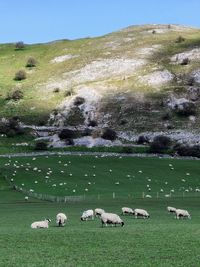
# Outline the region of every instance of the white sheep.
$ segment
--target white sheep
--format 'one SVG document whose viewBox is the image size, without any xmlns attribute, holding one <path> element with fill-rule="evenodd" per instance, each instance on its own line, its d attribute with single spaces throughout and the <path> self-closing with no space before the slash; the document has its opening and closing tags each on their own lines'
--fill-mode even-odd
<svg viewBox="0 0 200 267">
<path fill-rule="evenodd" d="M 124 226 L 124 222 L 123 221 L 117 214 L 111 213 L 103 213 L 100 218 L 101 218 L 102 226 L 103 228 L 104 223 L 107 227 L 108 224 L 114 225 L 116 226 L 117 224 L 121 224 L 121 226 Z"/>
<path fill-rule="evenodd" d="M 133 215 L 134 213 L 133 209 L 127 207 L 123 207 L 122 209 L 122 213 L 123 215 L 128 214 L 129 215 Z"/>
<path fill-rule="evenodd" d="M 104 210 L 100 208 L 96 208 L 95 210 L 95 214 L 96 218 L 97 216 L 101 216 L 105 211 Z"/>
<path fill-rule="evenodd" d="M 50 219 L 46 219 L 43 221 L 38 221 L 34 222 L 31 224 L 31 228 L 35 229 L 38 228 L 48 228 L 48 226 L 49 228 L 48 223 L 52 221 Z"/>
<path fill-rule="evenodd" d="M 92 210 L 87 210 L 83 212 L 81 218 L 82 221 L 87 221 L 90 217 L 93 221 L 94 219 L 94 211 Z"/>
<path fill-rule="evenodd" d="M 178 209 L 177 208 L 175 212 L 176 214 L 175 218 L 178 219 L 181 217 L 186 218 L 192 219 L 191 218 L 191 217 L 188 211 L 186 210 Z"/>
<path fill-rule="evenodd" d="M 145 220 L 145 218 L 149 218 L 150 216 L 146 210 L 140 209 L 136 209 L 134 210 L 135 218 L 139 218 L 137 217 L 140 216 L 144 218 Z"/>
<path fill-rule="evenodd" d="M 171 213 L 175 213 L 176 212 L 176 208 L 168 206 L 167 209 L 168 212 Z"/>
<path fill-rule="evenodd" d="M 56 222 L 58 225 L 59 226 L 64 226 L 67 219 L 67 216 L 63 213 L 58 213 L 56 216 Z"/>
</svg>

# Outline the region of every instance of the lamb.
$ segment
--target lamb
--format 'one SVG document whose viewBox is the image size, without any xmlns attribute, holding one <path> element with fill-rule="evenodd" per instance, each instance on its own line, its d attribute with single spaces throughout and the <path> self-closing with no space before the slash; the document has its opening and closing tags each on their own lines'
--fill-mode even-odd
<svg viewBox="0 0 200 267">
<path fill-rule="evenodd" d="M 116 226 L 117 224 L 121 224 L 122 228 L 124 225 L 124 223 L 118 215 L 113 213 L 103 213 L 100 218 L 101 218 L 102 226 L 103 228 L 104 223 L 107 227 L 107 224 L 115 225 Z"/>
<path fill-rule="evenodd" d="M 31 228 L 35 229 L 38 228 L 49 228 L 49 227 L 48 223 L 52 221 L 50 219 L 46 219 L 43 221 L 38 221 L 34 222 L 31 224 Z"/>
<path fill-rule="evenodd" d="M 123 207 L 122 209 L 122 213 L 123 215 L 128 214 L 129 215 L 133 215 L 134 213 L 133 209 L 127 207 Z"/>
<path fill-rule="evenodd" d="M 67 219 L 67 216 L 63 213 L 58 213 L 56 216 L 56 222 L 58 225 L 59 226 L 64 226 Z"/>
<path fill-rule="evenodd" d="M 177 208 L 175 212 L 176 214 L 175 218 L 178 219 L 181 217 L 186 218 L 192 219 L 191 218 L 191 217 L 188 211 L 186 210 L 178 209 Z"/>
<path fill-rule="evenodd" d="M 168 212 L 171 213 L 175 213 L 176 212 L 176 208 L 168 206 L 167 209 Z"/>
<path fill-rule="evenodd" d="M 83 212 L 81 218 L 82 221 L 87 221 L 90 217 L 93 221 L 94 219 L 94 211 L 92 210 L 87 210 Z"/>
<path fill-rule="evenodd" d="M 142 216 L 144 220 L 146 218 L 147 218 L 151 217 L 150 216 L 146 210 L 140 209 L 136 209 L 134 210 L 135 218 L 138 218 L 138 216 Z"/>
<path fill-rule="evenodd" d="M 95 214 L 96 218 L 97 216 L 101 216 L 105 211 L 104 210 L 100 208 L 96 208 L 95 210 Z"/>
</svg>

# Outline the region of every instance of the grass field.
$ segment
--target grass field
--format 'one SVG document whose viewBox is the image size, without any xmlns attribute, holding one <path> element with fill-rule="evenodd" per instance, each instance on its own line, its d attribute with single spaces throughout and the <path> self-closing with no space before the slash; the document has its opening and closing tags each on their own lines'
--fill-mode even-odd
<svg viewBox="0 0 200 267">
<path fill-rule="evenodd" d="M 84 157 L 77 156 L 65 157 L 54 156 L 47 158 L 38 156 L 34 161 L 32 157 L 21 158 L 1 159 L 0 194 L 0 266 L 35 266 L 39 267 L 48 266 L 130 266 L 145 267 L 198 266 L 199 258 L 200 233 L 199 226 L 200 221 L 199 196 L 195 189 L 200 186 L 199 167 L 199 161 L 164 159 L 116 158 Z M 134 208 L 138 207 L 147 209 L 152 217 L 148 220 L 136 219 L 131 216 L 123 216 L 125 227 L 113 227 L 101 228 L 101 223 L 99 219 L 92 221 L 84 222 L 80 221 L 81 212 L 86 209 L 100 207 L 109 212 L 121 213 L 121 206 L 126 206 Z M 69 201 L 65 203 L 56 203 L 29 198 L 29 202 L 25 202 L 23 194 L 12 189 L 4 178 L 5 174 L 19 186 L 23 183 L 26 190 L 33 189 L 36 193 L 52 194 L 60 196 L 81 195 L 86 194 L 85 200 L 80 201 Z M 192 220 L 175 220 L 173 215 L 169 215 L 166 210 L 167 205 L 188 209 L 191 214 Z M 29 227 L 33 221 L 44 219 L 46 217 L 51 218 L 50 228 L 34 230 Z M 64 228 L 55 227 L 55 217 L 58 212 L 65 212 L 69 218 L 67 224 Z M 153 198 L 141 198 L 143 190 L 146 194 L 151 194 Z M 49 167 L 52 171 L 50 178 L 44 179 Z M 161 188 L 165 191 L 156 199 L 156 194 Z M 169 194 L 171 190 L 175 190 L 171 197 L 165 197 L 164 194 Z M 30 170 L 26 171 L 24 165 L 28 164 Z M 112 198 L 112 192 L 116 192 L 116 199 Z M 146 190 L 147 184 L 150 185 L 151 191 Z M 85 191 L 86 186 L 90 191 Z M 60 173 L 62 169 L 66 173 Z M 117 180 L 119 185 L 114 184 Z M 100 199 L 96 198 L 99 193 Z M 4 165 L 10 163 L 9 167 Z M 65 182 L 65 185 L 58 185 Z M 72 193 L 75 187 L 76 192 Z M 38 168 L 36 172 L 33 168 Z M 91 174 L 96 174 L 95 178 Z M 51 186 L 56 183 L 56 187 Z"/>
</svg>

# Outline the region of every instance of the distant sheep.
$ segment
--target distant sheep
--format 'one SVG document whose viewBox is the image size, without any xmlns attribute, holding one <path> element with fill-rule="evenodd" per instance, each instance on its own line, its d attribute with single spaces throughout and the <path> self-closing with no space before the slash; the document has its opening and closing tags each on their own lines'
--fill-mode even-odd
<svg viewBox="0 0 200 267">
<path fill-rule="evenodd" d="M 87 210 L 83 212 L 81 218 L 82 221 L 86 221 L 91 218 L 93 221 L 94 219 L 94 211 L 92 210 Z"/>
<path fill-rule="evenodd" d="M 167 209 L 168 212 L 171 213 L 175 213 L 176 212 L 176 208 L 168 206 Z"/>
<path fill-rule="evenodd" d="M 136 209 L 134 210 L 135 218 L 142 217 L 145 219 L 145 218 L 149 218 L 150 216 L 146 210 L 140 209 Z"/>
<path fill-rule="evenodd" d="M 43 221 L 38 221 L 34 222 L 31 224 L 31 228 L 35 229 L 38 228 L 48 228 L 49 226 L 48 225 L 50 221 L 51 223 L 51 220 L 50 219 L 46 219 Z"/>
<path fill-rule="evenodd" d="M 176 208 L 176 212 L 174 213 L 176 213 L 176 217 L 174 218 L 179 219 L 180 219 L 180 217 L 184 218 L 188 218 L 191 219 L 191 217 L 188 211 L 187 210 L 177 209 Z"/>
<path fill-rule="evenodd" d="M 59 226 L 64 226 L 67 219 L 67 216 L 63 213 L 58 213 L 56 216 L 56 222 L 58 225 Z"/>
<path fill-rule="evenodd" d="M 104 210 L 100 208 L 96 208 L 95 210 L 95 214 L 96 218 L 97 216 L 101 216 L 105 211 Z"/>
<path fill-rule="evenodd" d="M 122 210 L 122 214 L 125 215 L 125 214 L 130 215 L 134 215 L 134 213 L 133 209 L 127 207 L 123 207 Z"/>
<path fill-rule="evenodd" d="M 124 223 L 118 215 L 113 213 L 103 213 L 101 216 L 102 228 L 105 223 L 106 227 L 108 224 L 114 225 L 116 226 L 117 224 L 121 224 L 121 226 L 124 226 Z"/>
</svg>

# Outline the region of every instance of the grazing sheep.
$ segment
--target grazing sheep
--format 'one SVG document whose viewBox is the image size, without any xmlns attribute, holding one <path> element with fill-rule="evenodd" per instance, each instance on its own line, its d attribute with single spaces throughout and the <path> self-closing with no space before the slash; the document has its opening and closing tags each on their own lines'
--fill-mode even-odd
<svg viewBox="0 0 200 267">
<path fill-rule="evenodd" d="M 87 210 L 85 211 L 84 211 L 81 217 L 82 222 L 83 221 L 87 221 L 90 217 L 93 221 L 94 219 L 94 211 L 92 210 Z"/>
<path fill-rule="evenodd" d="M 50 219 L 46 219 L 43 221 L 38 221 L 34 222 L 31 224 L 31 228 L 35 229 L 38 228 L 48 228 L 48 226 L 49 228 L 48 223 L 52 221 Z"/>
<path fill-rule="evenodd" d="M 192 219 L 191 218 L 191 217 L 188 211 L 186 210 L 178 209 L 177 208 L 175 212 L 176 214 L 175 218 L 178 219 L 181 217 L 186 218 Z"/>
<path fill-rule="evenodd" d="M 115 225 L 116 226 L 117 224 L 121 224 L 121 226 L 124 226 L 124 222 L 121 219 L 117 214 L 109 213 L 103 213 L 100 218 L 101 218 L 102 226 L 103 228 L 104 223 L 107 227 L 107 224 Z"/>
<path fill-rule="evenodd" d="M 96 208 L 95 210 L 95 214 L 96 218 L 97 216 L 101 216 L 105 211 L 104 210 L 100 208 Z"/>
<path fill-rule="evenodd" d="M 58 213 L 56 216 L 56 222 L 58 225 L 59 226 L 64 226 L 67 219 L 67 216 L 63 213 Z"/>
<path fill-rule="evenodd" d="M 128 214 L 129 215 L 133 215 L 134 213 L 133 209 L 127 207 L 123 207 L 122 209 L 122 213 L 123 215 Z"/>
<path fill-rule="evenodd" d="M 149 218 L 150 216 L 146 210 L 140 209 L 136 209 L 134 210 L 135 218 L 139 218 L 137 217 L 140 216 L 144 218 L 145 220 L 145 218 Z"/>
<path fill-rule="evenodd" d="M 175 213 L 176 212 L 176 208 L 168 206 L 167 209 L 168 212 L 171 213 Z"/>
</svg>

